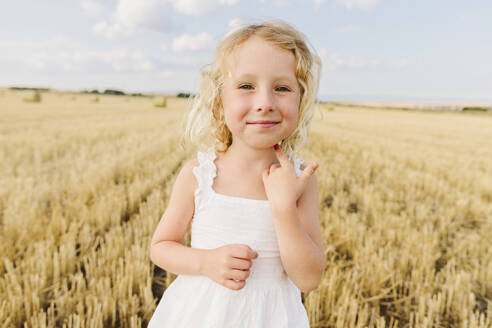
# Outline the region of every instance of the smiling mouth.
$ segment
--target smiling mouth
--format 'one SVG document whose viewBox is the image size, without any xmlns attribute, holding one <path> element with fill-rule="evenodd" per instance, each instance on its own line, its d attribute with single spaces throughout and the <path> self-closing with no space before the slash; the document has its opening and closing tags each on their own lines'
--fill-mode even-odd
<svg viewBox="0 0 492 328">
<path fill-rule="evenodd" d="M 267 121 L 260 121 L 258 122 L 251 122 L 247 123 L 247 124 L 255 126 L 262 128 L 268 128 L 272 127 L 276 125 L 281 122 Z"/>
<path fill-rule="evenodd" d="M 247 122 L 247 124 L 276 124 L 281 122 L 271 121 L 258 121 L 256 122 Z"/>
</svg>

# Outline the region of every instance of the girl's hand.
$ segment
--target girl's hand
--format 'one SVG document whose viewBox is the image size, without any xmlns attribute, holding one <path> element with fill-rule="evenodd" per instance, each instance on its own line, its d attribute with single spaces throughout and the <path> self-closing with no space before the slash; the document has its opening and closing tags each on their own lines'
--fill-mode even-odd
<svg viewBox="0 0 492 328">
<path fill-rule="evenodd" d="M 210 251 L 205 262 L 204 271 L 205 275 L 221 285 L 233 290 L 241 290 L 245 285 L 245 280 L 249 277 L 250 273 L 249 269 L 252 265 L 252 259 L 256 259 L 258 257 L 258 253 L 245 244 L 229 244 L 210 250 Z"/>
<path fill-rule="evenodd" d="M 272 164 L 269 169 L 263 172 L 262 177 L 267 197 L 273 207 L 281 208 L 290 205 L 295 205 L 297 201 L 304 191 L 311 176 L 318 167 L 318 163 L 312 163 L 305 168 L 299 177 L 296 176 L 295 169 L 293 165 L 278 145 L 273 146 L 280 164 Z"/>
</svg>

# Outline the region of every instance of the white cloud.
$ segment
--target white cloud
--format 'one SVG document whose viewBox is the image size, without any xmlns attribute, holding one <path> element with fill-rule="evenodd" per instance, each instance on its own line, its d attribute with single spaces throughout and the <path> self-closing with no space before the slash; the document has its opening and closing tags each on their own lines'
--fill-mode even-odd
<svg viewBox="0 0 492 328">
<path fill-rule="evenodd" d="M 57 48 L 70 49 L 89 48 L 86 44 L 70 39 L 62 35 L 58 35 L 44 40 L 10 40 L 0 41 L 0 53 L 15 49 L 23 49 L 23 51 L 28 52 L 28 48 L 50 49 Z"/>
<path fill-rule="evenodd" d="M 27 70 L 44 71 L 48 70 L 51 66 L 56 65 L 64 70 L 70 69 L 70 65 L 65 64 L 63 60 L 63 54 L 68 51 L 74 52 L 89 49 L 88 45 L 74 40 L 71 40 L 64 36 L 59 35 L 46 40 L 9 40 L 0 42 L 0 62 L 8 62 L 19 69 L 24 66 Z M 5 66 L 2 70 L 8 69 Z"/>
<path fill-rule="evenodd" d="M 348 9 L 357 8 L 365 10 L 376 5 L 380 0 L 334 0 L 338 3 L 342 5 Z M 323 2 L 323 0 L 315 0 L 315 4 L 317 2 Z"/>
<path fill-rule="evenodd" d="M 324 69 L 329 71 L 333 71 L 345 69 L 363 69 L 372 68 L 376 67 L 380 65 L 380 61 L 373 59 L 367 59 L 352 55 L 348 54 L 330 53 L 327 52 L 326 49 L 322 48 L 319 53 L 322 60 Z"/>
<path fill-rule="evenodd" d="M 47 53 L 42 51 L 35 52 L 23 58 L 22 62 L 30 68 L 49 71 L 56 71 L 60 69 L 65 72 L 87 72 L 91 69 L 98 71 L 111 71 L 111 69 L 116 72 L 142 72 L 152 70 L 155 66 L 151 59 L 147 55 L 140 51 L 132 51 L 125 48 L 114 48 L 114 49 L 102 51 L 86 50 L 56 50 L 51 53 Z"/>
<path fill-rule="evenodd" d="M 134 36 L 139 28 L 146 28 L 160 31 L 167 32 L 173 29 L 173 24 L 167 10 L 165 9 L 166 0 L 148 0 L 144 1 L 122 0 L 118 0 L 117 9 L 109 21 L 103 21 L 96 24 L 93 27 L 94 32 L 109 38 L 116 38 L 124 36 Z"/>
<path fill-rule="evenodd" d="M 80 5 L 86 15 L 93 17 L 98 17 L 102 15 L 104 11 L 104 6 L 100 3 L 94 0 L 80 0 Z"/>
<path fill-rule="evenodd" d="M 29 74 L 41 74 L 45 76 L 52 76 L 65 73 L 77 73 L 77 76 L 88 78 L 92 76 L 105 74 L 109 77 L 112 73 L 116 80 L 123 74 L 137 74 L 144 73 L 150 76 L 161 76 L 159 71 L 168 71 L 164 75 L 169 77 L 171 72 L 178 70 L 183 74 L 191 71 L 195 72 L 203 65 L 210 61 L 210 56 L 205 53 L 196 52 L 186 53 L 171 51 L 171 45 L 164 43 L 152 49 L 132 49 L 128 47 L 109 47 L 105 49 L 95 49 L 87 44 L 70 40 L 62 36 L 49 39 L 28 41 L 22 40 L 0 41 L 0 67 L 4 77 L 11 71 L 13 75 L 15 72 Z M 200 35 L 190 36 L 192 41 L 196 40 L 200 47 L 205 48 L 215 43 L 209 35 Z"/>
<path fill-rule="evenodd" d="M 175 10 L 180 13 L 188 15 L 201 15 L 215 11 L 220 6 L 232 6 L 237 4 L 238 0 L 147 0 L 143 1 L 125 0 L 118 0 L 116 10 L 112 16 L 107 20 L 99 22 L 93 26 L 93 31 L 97 34 L 113 39 L 121 37 L 125 37 L 134 36 L 140 28 L 144 28 L 151 29 L 163 32 L 168 32 L 174 29 L 174 25 L 172 21 L 169 5 Z M 93 0 L 81 0 L 84 5 L 91 11 L 97 11 L 97 3 Z M 275 0 L 279 2 L 285 0 Z"/>
<path fill-rule="evenodd" d="M 209 56 L 203 57 L 197 57 L 195 53 L 195 55 L 188 55 L 181 53 L 170 53 L 163 56 L 159 57 L 159 61 L 164 67 L 169 68 L 185 70 L 195 70 L 199 68 L 203 65 L 210 61 Z"/>
<path fill-rule="evenodd" d="M 93 27 L 93 31 L 97 34 L 104 36 L 110 39 L 114 39 L 123 36 L 134 36 L 136 33 L 135 29 L 132 27 L 122 25 L 118 23 L 108 23 L 103 21 L 96 23 Z"/>
<path fill-rule="evenodd" d="M 214 46 L 215 42 L 211 36 L 207 32 L 202 32 L 202 33 L 195 35 L 184 34 L 173 40 L 172 45 L 173 50 L 177 52 L 192 51 L 198 51 L 210 49 Z"/>
<path fill-rule="evenodd" d="M 164 5 L 166 0 L 147 0 L 143 1 L 125 0 L 119 0 L 115 16 L 115 21 L 120 24 L 135 27 L 139 26 L 160 28 L 161 27 L 166 28 L 170 26 L 169 22 L 169 18 L 165 15 L 166 11 Z"/>
<path fill-rule="evenodd" d="M 396 59 L 385 61 L 378 59 L 369 59 L 350 54 L 343 54 L 334 52 L 330 53 L 324 48 L 321 48 L 319 54 L 322 60 L 324 69 L 328 71 L 336 71 L 350 69 L 373 69 L 377 68 L 382 69 L 400 69 L 408 66 L 408 59 L 404 58 Z"/>
<path fill-rule="evenodd" d="M 201 15 L 212 12 L 220 5 L 226 5 L 231 6 L 237 4 L 238 0 L 170 0 L 174 7 L 176 11 L 184 14 L 191 15 Z"/>
</svg>

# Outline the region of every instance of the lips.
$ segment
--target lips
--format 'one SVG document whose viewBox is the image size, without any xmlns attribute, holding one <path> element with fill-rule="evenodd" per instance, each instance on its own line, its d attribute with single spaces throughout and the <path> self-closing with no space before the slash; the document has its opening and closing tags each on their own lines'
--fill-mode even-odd
<svg viewBox="0 0 492 328">
<path fill-rule="evenodd" d="M 248 124 L 275 124 L 280 123 L 276 121 L 272 121 L 262 120 L 260 121 L 249 122 Z"/>
<path fill-rule="evenodd" d="M 275 121 L 262 120 L 258 121 L 257 121 L 246 123 L 255 127 L 262 128 L 270 128 L 276 126 L 279 122 Z"/>
</svg>

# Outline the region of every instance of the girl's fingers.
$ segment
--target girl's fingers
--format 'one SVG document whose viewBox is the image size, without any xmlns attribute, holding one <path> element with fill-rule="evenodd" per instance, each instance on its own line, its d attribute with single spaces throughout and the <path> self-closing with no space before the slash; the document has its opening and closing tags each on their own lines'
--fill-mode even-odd
<svg viewBox="0 0 492 328">
<path fill-rule="evenodd" d="M 246 281 L 245 280 L 241 280 L 237 281 L 233 279 L 226 279 L 223 284 L 226 287 L 233 290 L 238 290 L 242 289 L 245 285 Z"/>
<path fill-rule="evenodd" d="M 307 166 L 304 169 L 301 174 L 298 178 L 298 183 L 296 187 L 297 193 L 297 197 L 299 198 L 304 192 L 310 178 L 318 167 L 318 163 L 312 163 Z"/>
<path fill-rule="evenodd" d="M 251 268 L 252 264 L 251 260 L 247 260 L 236 258 L 232 258 L 230 261 L 230 266 L 228 266 L 232 269 L 241 270 L 248 270 Z"/>
<path fill-rule="evenodd" d="M 314 162 L 305 167 L 304 170 L 303 170 L 300 178 L 306 182 L 306 184 L 308 180 L 313 174 L 318 167 L 319 166 L 318 163 Z"/>
<path fill-rule="evenodd" d="M 275 151 L 275 153 L 281 165 L 281 166 L 285 166 L 287 167 L 291 165 L 291 164 L 289 160 L 285 154 L 283 152 L 281 148 L 277 143 L 274 147 Z"/>
<path fill-rule="evenodd" d="M 245 270 L 231 269 L 231 278 L 237 280 L 245 280 L 249 277 L 250 273 L 250 270 Z"/>
</svg>

